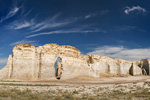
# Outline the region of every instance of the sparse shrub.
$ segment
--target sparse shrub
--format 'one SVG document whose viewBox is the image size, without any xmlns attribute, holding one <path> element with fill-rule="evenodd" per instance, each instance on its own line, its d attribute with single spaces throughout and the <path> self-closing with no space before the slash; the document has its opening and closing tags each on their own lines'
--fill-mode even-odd
<svg viewBox="0 0 150 100">
<path fill-rule="evenodd" d="M 75 91 L 74 89 L 73 94 L 78 94 L 80 92 L 76 90 Z"/>
</svg>

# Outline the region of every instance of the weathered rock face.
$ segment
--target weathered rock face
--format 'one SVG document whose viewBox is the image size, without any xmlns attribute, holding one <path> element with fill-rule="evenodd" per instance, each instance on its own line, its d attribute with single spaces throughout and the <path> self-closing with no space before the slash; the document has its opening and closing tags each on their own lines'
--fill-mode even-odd
<svg viewBox="0 0 150 100">
<path fill-rule="evenodd" d="M 0 70 L 0 79 L 5 79 L 10 78 L 12 71 L 12 55 L 10 55 L 7 62 L 7 65 Z"/>
<path fill-rule="evenodd" d="M 34 72 L 35 58 L 35 47 L 33 45 L 29 44 L 22 44 L 15 46 L 13 50 L 13 54 L 12 65 L 12 72 L 10 76 L 10 78 L 21 79 L 22 79 L 22 77 L 25 79 L 31 79 L 34 73 L 32 72 Z M 21 71 L 21 75 L 20 73 Z"/>
<path fill-rule="evenodd" d="M 147 75 L 150 75 L 150 59 L 142 59 L 140 65 L 142 69 L 145 69 Z"/>
<path fill-rule="evenodd" d="M 121 59 L 114 59 L 107 57 L 101 57 L 97 55 L 91 55 L 85 56 L 81 55 L 80 51 L 77 49 L 71 46 L 60 46 L 56 44 L 47 44 L 43 46 L 40 46 L 36 48 L 33 45 L 29 44 L 20 44 L 16 46 L 15 46 L 13 50 L 13 56 L 10 55 L 8 61 L 7 65 L 1 70 L 0 71 L 0 79 L 11 79 L 32 80 L 45 80 L 56 79 L 55 72 L 56 74 L 54 65 L 56 61 L 56 60 L 59 56 L 62 60 L 61 61 L 62 67 L 61 72 L 61 79 L 67 79 L 85 75 L 90 76 L 96 77 L 100 77 L 100 74 L 103 73 L 113 74 L 120 75 L 141 75 L 142 73 L 142 69 L 138 66 L 141 65 L 137 62 L 126 61 Z M 142 62 L 140 62 L 144 64 L 146 63 Z M 147 67 L 147 62 L 146 65 Z"/>
</svg>

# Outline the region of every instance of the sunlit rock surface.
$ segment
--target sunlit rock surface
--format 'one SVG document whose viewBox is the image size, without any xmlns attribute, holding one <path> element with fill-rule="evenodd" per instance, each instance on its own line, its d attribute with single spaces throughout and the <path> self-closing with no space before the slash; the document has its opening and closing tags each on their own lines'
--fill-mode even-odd
<svg viewBox="0 0 150 100">
<path fill-rule="evenodd" d="M 79 50 L 74 47 L 70 46 L 60 46 L 56 44 L 47 44 L 43 46 L 36 47 L 30 44 L 20 44 L 16 46 L 15 46 L 13 50 L 13 55 L 9 56 L 7 65 L 2 69 L 0 71 L 0 79 L 10 79 L 31 80 L 45 80 L 56 79 L 55 72 L 56 74 L 54 65 L 56 61 L 56 60 L 59 56 L 62 60 L 61 62 L 62 66 L 61 79 L 68 79 L 83 76 L 101 77 L 99 76 L 103 73 L 104 73 L 116 75 L 142 75 L 142 70 L 145 69 L 148 75 L 149 73 L 149 64 L 150 64 L 149 60 L 142 60 L 141 62 L 135 61 L 127 61 L 120 59 L 114 59 L 104 56 L 103 57 L 96 55 L 91 55 L 83 56 Z"/>
</svg>

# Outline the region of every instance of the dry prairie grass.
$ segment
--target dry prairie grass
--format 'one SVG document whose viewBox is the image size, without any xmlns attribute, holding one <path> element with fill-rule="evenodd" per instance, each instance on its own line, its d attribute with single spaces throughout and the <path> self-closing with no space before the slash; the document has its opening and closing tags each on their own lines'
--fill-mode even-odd
<svg viewBox="0 0 150 100">
<path fill-rule="evenodd" d="M 135 85 L 134 90 L 130 89 L 130 91 L 125 91 L 122 89 L 115 89 L 118 88 L 126 88 L 126 87 L 119 85 L 118 87 L 118 85 L 112 90 L 111 90 L 108 88 L 95 88 L 91 87 L 90 89 L 92 89 L 93 93 L 82 93 L 81 94 L 82 90 L 74 90 L 70 91 L 66 90 L 58 89 L 54 91 L 55 90 L 43 91 L 33 91 L 27 88 L 28 89 L 21 90 L 17 88 L 11 88 L 7 86 L 4 86 L 0 87 L 0 100 L 150 100 L 150 89 L 148 88 L 144 88 L 140 87 L 140 88 L 136 86 Z M 106 91 L 103 91 L 104 90 Z"/>
</svg>

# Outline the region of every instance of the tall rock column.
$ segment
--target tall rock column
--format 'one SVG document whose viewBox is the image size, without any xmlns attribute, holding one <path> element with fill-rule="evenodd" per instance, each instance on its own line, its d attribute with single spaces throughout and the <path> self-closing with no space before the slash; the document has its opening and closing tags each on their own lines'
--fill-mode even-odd
<svg viewBox="0 0 150 100">
<path fill-rule="evenodd" d="M 142 69 L 144 69 L 146 71 L 147 75 L 150 75 L 150 59 L 142 59 L 140 63 Z"/>
<path fill-rule="evenodd" d="M 31 79 L 29 80 L 34 79 L 33 74 L 34 74 L 35 62 L 35 47 L 33 45 L 29 44 L 20 44 L 16 46 L 15 46 L 13 50 L 13 59 L 12 59 L 13 61 L 12 66 L 14 66 L 12 70 L 11 77 L 13 79 L 21 79 L 25 80 L 28 79 L 26 80 Z"/>
</svg>

